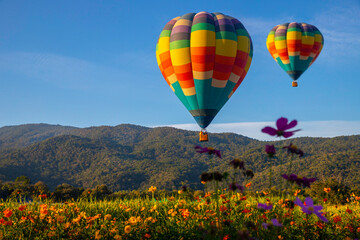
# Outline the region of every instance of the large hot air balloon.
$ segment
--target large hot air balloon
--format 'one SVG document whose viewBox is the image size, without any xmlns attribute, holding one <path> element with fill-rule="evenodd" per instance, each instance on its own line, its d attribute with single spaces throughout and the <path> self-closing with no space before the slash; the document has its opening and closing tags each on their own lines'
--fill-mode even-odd
<svg viewBox="0 0 360 240">
<path fill-rule="evenodd" d="M 176 95 L 195 119 L 198 124 L 202 129 L 200 132 L 200 141 L 207 141 L 206 128 L 227 101 L 237 89 L 246 75 L 251 63 L 253 51 L 251 39 L 247 31 L 240 21 L 232 17 L 218 13 L 199 12 L 201 13 L 190 13 L 173 19 L 166 24 L 161 33 L 156 46 L 156 55 L 158 64 L 164 78 Z"/>
<path fill-rule="evenodd" d="M 275 60 L 288 74 L 293 80 L 292 86 L 297 88 L 297 80 L 302 74 L 316 59 L 319 55 L 323 47 L 324 41 L 322 34 L 315 26 L 309 24 L 292 22 L 293 23 L 285 23 L 274 27 L 268 35 L 266 44 L 270 53 Z"/>
</svg>

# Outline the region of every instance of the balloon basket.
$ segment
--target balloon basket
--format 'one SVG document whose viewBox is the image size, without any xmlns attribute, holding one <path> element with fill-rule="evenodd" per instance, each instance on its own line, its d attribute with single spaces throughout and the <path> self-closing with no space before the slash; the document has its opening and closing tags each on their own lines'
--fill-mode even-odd
<svg viewBox="0 0 360 240">
<path fill-rule="evenodd" d="M 204 142 L 208 141 L 208 136 L 207 132 L 202 130 L 201 132 L 200 130 L 199 136 L 199 140 L 200 142 Z"/>
<path fill-rule="evenodd" d="M 295 81 L 292 82 L 292 87 L 297 87 L 298 85 L 299 84 Z"/>
</svg>

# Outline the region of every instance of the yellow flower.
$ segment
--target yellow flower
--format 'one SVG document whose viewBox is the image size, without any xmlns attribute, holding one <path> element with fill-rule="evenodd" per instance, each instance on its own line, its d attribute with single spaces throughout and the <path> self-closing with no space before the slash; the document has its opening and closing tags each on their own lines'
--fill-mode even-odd
<svg viewBox="0 0 360 240">
<path fill-rule="evenodd" d="M 140 211 L 143 211 L 147 208 L 144 207 L 142 207 Z"/>
<path fill-rule="evenodd" d="M 125 233 L 130 233 L 131 231 L 131 227 L 132 226 L 129 225 L 125 226 L 125 230 L 124 228 Z"/>
<path fill-rule="evenodd" d="M 178 190 L 178 194 L 182 195 L 181 194 L 184 192 L 182 190 Z"/>
<path fill-rule="evenodd" d="M 150 192 L 154 192 L 158 189 L 154 186 L 151 186 L 148 191 Z"/>
<path fill-rule="evenodd" d="M 106 220 L 110 220 L 112 218 L 111 214 L 108 214 L 104 216 L 105 221 Z"/>
</svg>

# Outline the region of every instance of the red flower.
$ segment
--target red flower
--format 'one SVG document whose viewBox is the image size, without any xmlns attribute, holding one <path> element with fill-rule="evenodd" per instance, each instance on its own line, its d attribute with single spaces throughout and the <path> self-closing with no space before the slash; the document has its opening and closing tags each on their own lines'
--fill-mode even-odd
<svg viewBox="0 0 360 240">
<path fill-rule="evenodd" d="M 267 126 L 261 130 L 264 133 L 266 133 L 272 136 L 278 136 L 278 137 L 282 136 L 286 138 L 293 136 L 295 131 L 300 131 L 300 129 L 292 131 L 287 131 L 287 130 L 296 126 L 297 124 L 297 120 L 295 120 L 291 121 L 288 125 L 288 119 L 283 117 L 282 117 L 277 120 L 276 125 L 277 129 Z"/>
<path fill-rule="evenodd" d="M 19 206 L 18 210 L 21 211 L 25 210 L 26 209 L 26 205 L 22 205 L 20 206 Z"/>
<path fill-rule="evenodd" d="M 241 212 L 243 213 L 247 213 L 251 212 L 251 210 L 247 209 L 245 209 Z"/>
<path fill-rule="evenodd" d="M 3 211 L 4 217 L 8 218 L 12 216 L 11 215 L 14 213 L 9 209 L 7 209 Z"/>
<path fill-rule="evenodd" d="M 230 239 L 229 235 L 227 235 L 223 237 L 223 240 L 226 240 Z"/>
</svg>

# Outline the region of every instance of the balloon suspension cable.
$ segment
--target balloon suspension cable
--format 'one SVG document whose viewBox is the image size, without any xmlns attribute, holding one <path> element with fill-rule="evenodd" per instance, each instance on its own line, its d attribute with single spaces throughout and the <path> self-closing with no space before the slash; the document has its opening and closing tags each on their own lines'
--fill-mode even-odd
<svg viewBox="0 0 360 240">
<path fill-rule="evenodd" d="M 297 87 L 298 85 L 297 80 L 293 80 L 292 85 L 292 87 Z"/>
<path fill-rule="evenodd" d="M 202 128 L 199 134 L 199 141 L 201 142 L 208 141 L 208 136 L 207 132 L 205 128 Z"/>
</svg>

